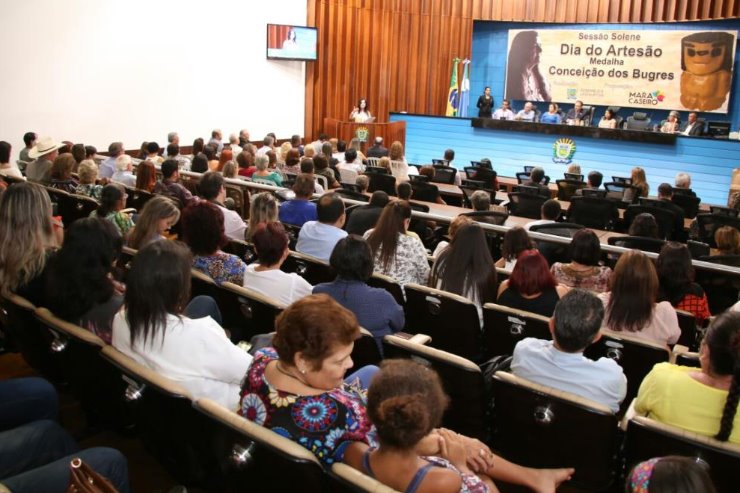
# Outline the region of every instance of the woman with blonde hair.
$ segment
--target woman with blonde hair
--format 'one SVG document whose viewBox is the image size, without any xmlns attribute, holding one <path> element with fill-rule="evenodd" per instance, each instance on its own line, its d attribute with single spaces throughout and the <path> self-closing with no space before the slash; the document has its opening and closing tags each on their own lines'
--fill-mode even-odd
<svg viewBox="0 0 740 493">
<path fill-rule="evenodd" d="M 408 179 L 408 175 L 418 175 L 419 173 L 415 166 L 409 166 L 405 158 L 403 144 L 399 141 L 394 141 L 389 148 L 389 157 L 392 162 L 391 165 L 391 173 L 400 181 Z"/>
<path fill-rule="evenodd" d="M 229 161 L 224 164 L 222 171 L 223 177 L 233 179 L 237 178 L 237 167 L 234 161 Z"/>
<path fill-rule="evenodd" d="M 44 287 L 42 276 L 49 254 L 62 243 L 55 236 L 50 197 L 44 188 L 36 184 L 25 182 L 11 185 L 0 197 L 0 294 L 7 296 L 15 292 L 37 305 L 42 299 Z"/>
<path fill-rule="evenodd" d="M 640 167 L 634 167 L 631 172 L 631 185 L 637 189 L 629 189 L 625 191 L 623 198 L 624 202 L 636 202 L 638 197 L 648 197 L 649 193 L 649 184 L 647 183 L 644 169 Z M 636 192 L 637 196 L 634 196 Z"/>
<path fill-rule="evenodd" d="M 277 159 L 278 163 L 282 165 L 285 164 L 288 152 L 293 149 L 292 145 L 290 141 L 286 141 L 280 146 L 279 151 L 277 155 Z"/>
<path fill-rule="evenodd" d="M 164 233 L 177 223 L 180 217 L 180 211 L 175 202 L 169 197 L 162 195 L 158 195 L 146 202 L 128 239 L 128 245 L 137 250 L 145 246 L 150 242 L 165 239 Z"/>
<path fill-rule="evenodd" d="M 728 226 L 724 226 L 717 229 L 714 236 L 717 245 L 718 255 L 740 255 L 740 232 L 734 227 Z"/>
<path fill-rule="evenodd" d="M 350 142 L 348 148 L 351 148 L 356 150 L 357 154 L 357 158 L 361 160 L 361 161 L 365 161 L 366 160 L 366 156 L 362 153 L 361 149 L 361 145 L 359 139 L 357 138 L 353 138 Z"/>
<path fill-rule="evenodd" d="M 252 241 L 252 236 L 258 225 L 262 223 L 278 222 L 278 208 L 277 201 L 271 193 L 267 192 L 263 192 L 252 196 L 250 206 L 250 210 L 248 226 L 246 234 L 246 241 Z"/>
</svg>

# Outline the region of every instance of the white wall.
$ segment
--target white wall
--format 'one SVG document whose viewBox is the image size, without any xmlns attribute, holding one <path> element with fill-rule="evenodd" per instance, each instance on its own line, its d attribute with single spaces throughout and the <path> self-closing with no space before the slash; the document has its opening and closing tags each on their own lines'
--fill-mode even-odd
<svg viewBox="0 0 740 493">
<path fill-rule="evenodd" d="M 1 0 L 0 5 L 0 64 L 0 139 L 12 143 L 14 160 L 23 146 L 22 135 L 28 130 L 60 140 L 92 144 L 104 151 L 112 141 L 121 140 L 127 148 L 138 148 L 142 141 L 154 140 L 164 147 L 168 131 L 179 131 L 182 145 L 190 145 L 196 137 L 209 138 L 212 128 L 220 128 L 225 135 L 247 127 L 253 140 L 261 139 L 267 132 L 274 131 L 280 139 L 304 133 L 304 62 L 266 60 L 266 23 L 306 25 L 306 0 L 271 0 L 267 2 L 244 0 Z"/>
</svg>

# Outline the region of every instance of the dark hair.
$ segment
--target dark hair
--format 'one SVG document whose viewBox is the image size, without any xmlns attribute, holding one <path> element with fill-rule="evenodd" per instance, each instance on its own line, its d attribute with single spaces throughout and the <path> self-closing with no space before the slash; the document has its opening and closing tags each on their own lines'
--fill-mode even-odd
<svg viewBox="0 0 740 493">
<path fill-rule="evenodd" d="M 572 289 L 557 302 L 553 315 L 554 331 L 554 339 L 561 350 L 568 352 L 578 352 L 583 350 L 591 344 L 600 329 L 604 314 L 603 304 L 599 298 L 589 291 L 582 289 Z"/>
<path fill-rule="evenodd" d="M 337 152 L 345 152 L 347 147 L 346 141 L 340 139 L 337 143 Z"/>
<path fill-rule="evenodd" d="M 108 151 L 111 156 L 114 157 L 124 152 L 123 143 L 121 142 L 111 142 L 113 143 L 109 144 Z"/>
<path fill-rule="evenodd" d="M 0 141 L 0 163 L 5 164 L 10 162 L 11 146 L 8 142 L 4 141 Z"/>
<path fill-rule="evenodd" d="M 725 403 L 721 419 L 720 428 L 715 438 L 721 441 L 727 441 L 731 434 L 740 396 L 740 313 L 736 312 L 726 311 L 716 317 L 716 318 L 707 331 L 704 342 L 709 350 L 709 364 L 712 372 L 718 375 L 732 375 L 732 380 Z"/>
<path fill-rule="evenodd" d="M 601 254 L 600 249 L 600 243 L 596 234 L 591 229 L 580 229 L 573 235 L 569 249 L 571 259 L 580 264 L 590 266 L 598 266 Z"/>
<path fill-rule="evenodd" d="M 72 146 L 71 153 L 77 164 L 78 164 L 87 157 L 84 144 L 79 143 Z"/>
<path fill-rule="evenodd" d="M 557 220 L 562 210 L 561 205 L 556 199 L 547 199 L 541 207 L 541 213 L 544 218 L 550 220 Z"/>
<path fill-rule="evenodd" d="M 385 207 L 388 203 L 390 199 L 388 195 L 385 191 L 380 190 L 376 190 L 371 196 L 369 203 L 371 205 L 382 207 Z"/>
<path fill-rule="evenodd" d="M 137 166 L 136 175 L 136 182 L 135 187 L 138 189 L 145 190 L 151 193 L 156 183 L 156 170 L 154 164 L 149 161 L 143 161 Z"/>
<path fill-rule="evenodd" d="M 406 181 L 397 184 L 397 192 L 399 199 L 404 200 L 409 200 L 411 196 L 412 192 L 412 187 L 410 183 Z"/>
<path fill-rule="evenodd" d="M 192 172 L 204 173 L 209 170 L 207 157 L 201 152 L 194 156 L 191 164 L 191 168 L 190 168 Z"/>
<path fill-rule="evenodd" d="M 483 229 L 476 222 L 461 226 L 450 241 L 449 246 L 445 248 L 436 260 L 431 270 L 429 286 L 470 298 L 481 306 L 488 301 L 496 301 L 497 277 L 494 261 L 491 256 Z"/>
<path fill-rule="evenodd" d="M 312 158 L 306 157 L 305 157 L 300 160 L 300 172 L 303 173 L 307 173 L 309 174 L 314 173 L 315 169 L 314 163 Z"/>
<path fill-rule="evenodd" d="M 228 239 L 225 235 L 224 228 L 224 217 L 222 211 L 214 204 L 204 201 L 200 201 L 190 205 L 182 211 L 182 224 L 183 240 L 195 255 L 212 255 L 222 247 L 228 243 Z"/>
<path fill-rule="evenodd" d="M 653 459 L 636 464 L 629 473 L 625 482 L 625 489 L 627 493 L 634 493 L 639 485 L 649 486 L 649 493 L 717 493 L 708 471 L 708 467 L 692 457 L 676 456 L 667 456 Z M 646 478 L 641 476 L 645 474 L 646 464 L 654 462 L 650 475 Z M 647 491 L 645 488 L 638 491 Z"/>
<path fill-rule="evenodd" d="M 177 160 L 173 159 L 166 159 L 161 165 L 161 171 L 163 178 L 168 179 L 172 177 L 175 173 L 175 172 L 179 171 L 179 164 Z"/>
<path fill-rule="evenodd" d="M 532 249 L 521 252 L 518 257 L 509 279 L 509 287 L 523 295 L 533 295 L 537 293 L 541 293 L 547 289 L 554 288 L 559 284 L 551 273 L 547 261 L 537 250 Z M 461 233 L 458 231 L 457 236 Z"/>
<path fill-rule="evenodd" d="M 174 143 L 170 143 L 172 144 L 168 144 L 167 149 L 166 147 L 168 157 L 174 157 L 178 155 L 179 155 L 180 151 L 179 145 Z"/>
<path fill-rule="evenodd" d="M 323 143 L 321 147 L 321 151 L 327 158 L 330 162 L 334 159 L 332 158 L 333 152 L 333 148 L 331 142 L 327 142 L 329 141 Z"/>
<path fill-rule="evenodd" d="M 538 166 L 533 168 L 530 174 L 530 178 L 531 182 L 535 183 L 539 183 L 544 179 L 545 173 L 544 169 Z"/>
<path fill-rule="evenodd" d="M 47 306 L 53 313 L 63 319 L 73 323 L 78 323 L 80 317 L 96 304 L 105 303 L 114 293 L 114 287 L 110 276 L 114 261 L 121 252 L 123 242 L 121 236 L 113 223 L 103 218 L 88 217 L 79 219 L 71 224 L 66 230 L 63 245 L 50 259 L 46 280 Z"/>
<path fill-rule="evenodd" d="M 282 224 L 278 222 L 268 222 L 258 224 L 251 237 L 256 251 L 259 263 L 263 266 L 273 266 L 279 262 L 288 247 L 289 241 L 289 237 Z"/>
<path fill-rule="evenodd" d="M 314 167 L 316 171 L 320 171 L 327 168 L 328 166 L 328 161 L 327 157 L 322 154 L 317 154 L 313 157 L 313 161 Z"/>
<path fill-rule="evenodd" d="M 236 156 L 236 160 L 239 168 L 245 169 L 250 167 L 253 163 L 254 159 L 254 155 L 246 150 L 244 150 Z M 204 154 L 203 158 L 204 158 L 206 162 L 206 168 L 207 166 L 207 159 Z"/>
<path fill-rule="evenodd" d="M 338 279 L 350 280 L 366 282 L 372 276 L 374 268 L 374 264 L 372 252 L 366 240 L 359 236 L 355 235 L 348 235 L 336 244 L 331 254 L 329 262 L 336 273 Z"/>
<path fill-rule="evenodd" d="M 198 190 L 204 199 L 211 201 L 215 199 L 219 194 L 224 184 L 224 179 L 222 175 L 215 171 L 207 171 L 202 177 L 198 185 Z"/>
<path fill-rule="evenodd" d="M 668 242 L 662 248 L 656 262 L 656 267 L 659 280 L 660 290 L 659 299 L 669 301 L 674 307 L 680 302 L 691 288 L 694 276 L 690 252 L 685 244 L 674 242 Z"/>
<path fill-rule="evenodd" d="M 501 252 L 502 256 L 505 260 L 512 260 L 517 258 L 521 251 L 533 249 L 534 245 L 529 236 L 528 237 L 528 232 L 521 227 L 517 226 L 507 231 L 504 236 Z"/>
<path fill-rule="evenodd" d="M 97 148 L 91 145 L 87 145 L 86 147 L 85 145 L 85 157 L 87 158 L 91 158 L 95 155 L 97 154 Z"/>
<path fill-rule="evenodd" d="M 380 253 L 379 258 L 379 263 L 383 270 L 388 271 L 395 258 L 399 235 L 405 234 L 404 220 L 411 218 L 411 207 L 407 201 L 396 200 L 388 203 L 384 208 L 377 222 L 376 226 L 367 238 L 369 244 L 374 255 Z"/>
<path fill-rule="evenodd" d="M 651 320 L 658 291 L 658 277 L 652 261 L 640 251 L 632 250 L 621 255 L 610 279 L 610 285 L 611 293 L 607 307 L 605 320 L 609 329 L 619 331 L 623 330 L 633 332 L 640 331 Z"/>
<path fill-rule="evenodd" d="M 357 158 L 357 152 L 354 148 L 350 148 L 345 151 L 344 156 L 345 154 L 345 162 L 349 163 L 354 162 Z"/>
<path fill-rule="evenodd" d="M 30 146 L 36 138 L 36 134 L 33 132 L 26 132 L 23 136 L 23 140 L 26 146 Z"/>
<path fill-rule="evenodd" d="M 165 335 L 166 319 L 169 314 L 180 316 L 190 297 L 191 269 L 190 253 L 181 243 L 173 241 L 155 241 L 140 249 L 134 258 L 127 279 L 127 289 L 125 295 L 126 319 L 129 325 L 131 346 L 141 337 L 143 345 L 149 340 L 153 341 L 160 331 L 163 342 Z"/>
<path fill-rule="evenodd" d="M 329 137 L 327 133 L 323 132 L 319 134 L 319 140 L 323 141 L 328 139 Z"/>
<path fill-rule="evenodd" d="M 301 136 L 297 134 L 293 134 L 290 139 L 291 145 L 300 145 L 301 141 Z"/>
<path fill-rule="evenodd" d="M 273 346 L 278 354 L 279 358 L 287 364 L 295 365 L 295 357 L 298 352 L 311 363 L 313 370 L 319 370 L 323 362 L 338 346 L 348 345 L 360 336 L 360 329 L 355 315 L 350 311 L 344 308 L 327 294 L 315 294 L 304 297 L 287 307 L 277 318 L 275 322 L 276 333 L 273 339 Z"/>
<path fill-rule="evenodd" d="M 374 376 L 368 392 L 367 411 L 371 422 L 375 425 L 381 446 L 404 450 L 411 449 L 433 429 L 439 425 L 448 402 L 438 375 L 432 370 L 414 360 L 383 360 L 380 371 Z"/>
<path fill-rule="evenodd" d="M 587 178 L 588 179 L 588 183 L 593 187 L 598 188 L 601 186 L 603 180 L 603 176 L 601 172 L 597 171 L 590 171 Z"/>
<path fill-rule="evenodd" d="M 658 187 L 658 193 L 659 197 L 666 197 L 670 198 L 673 194 L 673 188 L 670 184 L 666 183 L 661 183 Z"/>
<path fill-rule="evenodd" d="M 327 224 L 335 223 L 345 212 L 344 203 L 339 195 L 334 193 L 326 193 L 320 197 L 317 203 L 317 218 L 319 222 Z"/>
<path fill-rule="evenodd" d="M 147 149 L 148 153 L 159 153 L 160 149 L 160 148 L 157 142 L 151 141 L 153 142 L 148 142 L 146 149 Z"/>
<path fill-rule="evenodd" d="M 51 178 L 58 180 L 66 180 L 70 179 L 75 166 L 77 163 L 71 153 L 60 153 L 55 159 L 51 168 Z"/>
<path fill-rule="evenodd" d="M 313 177 L 308 174 L 302 173 L 297 176 L 295 182 L 292 189 L 298 198 L 307 198 L 311 197 L 315 189 Z"/>
<path fill-rule="evenodd" d="M 203 152 L 204 146 L 204 139 L 202 138 L 196 138 L 193 142 L 192 148 L 192 152 L 194 156 L 202 152 Z"/>
<path fill-rule="evenodd" d="M 286 153 L 285 162 L 285 166 L 296 166 L 300 161 L 300 152 L 296 149 L 292 148 Z"/>
<path fill-rule="evenodd" d="M 124 189 L 119 183 L 111 183 L 104 186 L 101 193 L 100 204 L 96 211 L 97 217 L 104 218 L 109 214 L 118 210 L 118 202 L 124 197 Z"/>
<path fill-rule="evenodd" d="M 444 152 L 444 160 L 449 161 L 450 161 L 454 160 L 455 156 L 455 151 L 452 149 L 446 149 Z"/>
<path fill-rule="evenodd" d="M 210 144 L 206 144 L 208 145 L 205 145 L 202 152 L 204 153 L 209 162 L 210 161 L 216 159 L 217 148 Z"/>
<path fill-rule="evenodd" d="M 634 217 L 628 232 L 630 236 L 637 236 L 659 239 L 659 232 L 657 223 L 653 215 L 649 213 L 641 213 Z"/>
</svg>

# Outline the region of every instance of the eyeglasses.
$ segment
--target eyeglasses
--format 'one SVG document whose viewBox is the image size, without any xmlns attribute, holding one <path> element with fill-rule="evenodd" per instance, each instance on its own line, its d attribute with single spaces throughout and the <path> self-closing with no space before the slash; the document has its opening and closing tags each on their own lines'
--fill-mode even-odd
<svg viewBox="0 0 740 493">
<path fill-rule="evenodd" d="M 715 47 L 711 51 L 707 50 L 698 51 L 692 48 L 687 48 L 687 54 L 689 57 L 700 56 L 706 56 L 708 53 L 712 58 L 722 55 L 723 49 L 719 47 Z"/>
</svg>

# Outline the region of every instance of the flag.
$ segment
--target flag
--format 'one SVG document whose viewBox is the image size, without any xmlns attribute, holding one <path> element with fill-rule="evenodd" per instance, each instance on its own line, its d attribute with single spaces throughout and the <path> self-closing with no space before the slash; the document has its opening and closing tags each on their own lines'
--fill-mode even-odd
<svg viewBox="0 0 740 493">
<path fill-rule="evenodd" d="M 461 117 L 468 117 L 468 109 L 470 97 L 469 95 L 470 89 L 469 72 L 469 68 L 470 60 L 466 59 L 463 62 L 464 70 L 460 87 L 460 94 L 458 114 Z"/>
<path fill-rule="evenodd" d="M 460 60 L 456 57 L 453 61 L 450 84 L 448 95 L 445 116 L 456 116 L 458 107 L 458 86 L 457 73 L 458 65 Z"/>
</svg>

